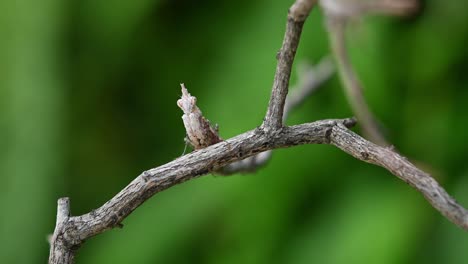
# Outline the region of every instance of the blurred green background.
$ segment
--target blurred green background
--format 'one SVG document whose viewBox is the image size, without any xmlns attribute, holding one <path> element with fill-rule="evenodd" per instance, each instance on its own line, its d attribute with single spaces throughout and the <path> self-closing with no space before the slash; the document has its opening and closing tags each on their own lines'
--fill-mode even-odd
<svg viewBox="0 0 468 264">
<path fill-rule="evenodd" d="M 219 124 L 221 135 L 228 138 L 255 127 L 261 123 L 268 102 L 276 62 L 275 55 L 282 41 L 289 1 L 140 0 L 130 1 L 103 0 L 61 1 L 0 0 L 0 263 L 45 263 L 48 256 L 46 237 L 54 229 L 57 197 L 70 196 L 73 216 L 85 213 L 102 205 L 142 171 L 163 164 L 180 156 L 184 148 L 181 110 L 175 105 L 180 93 L 179 83 L 185 82 L 191 93 L 198 97 L 199 106 L 211 122 Z M 256 174 L 227 177 L 206 176 L 172 188 L 153 197 L 126 219 L 122 230 L 113 230 L 88 240 L 78 252 L 77 263 L 465 263 L 468 258 L 468 235 L 444 218 L 424 200 L 420 194 L 381 168 L 362 163 L 331 146 L 309 145 L 275 151 L 271 162 Z M 436 177 L 463 205 L 468 206 L 468 142 L 465 137 L 468 126 L 468 31 L 467 0 L 432 1 L 425 1 L 422 13 L 412 18 L 370 18 L 355 24 L 347 34 L 352 60 L 366 88 L 365 95 L 372 109 L 385 127 L 388 138 L 398 149 Z M 352 116 L 337 77 L 331 80 L 291 116 L 289 124 Z M 314 10 L 305 27 L 296 62 L 318 60 L 330 52 L 321 10 Z"/>
</svg>

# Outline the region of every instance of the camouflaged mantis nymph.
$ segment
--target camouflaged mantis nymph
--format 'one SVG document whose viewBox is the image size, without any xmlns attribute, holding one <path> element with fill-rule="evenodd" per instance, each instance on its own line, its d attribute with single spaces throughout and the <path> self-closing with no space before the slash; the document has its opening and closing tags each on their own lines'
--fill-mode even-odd
<svg viewBox="0 0 468 264">
<path fill-rule="evenodd" d="M 212 145 L 223 140 L 219 136 L 217 127 L 213 127 L 210 123 L 202 114 L 201 110 L 197 107 L 196 102 L 196 97 L 192 96 L 185 87 L 184 84 L 181 84 L 182 95 L 181 98 L 177 101 L 177 105 L 181 108 L 184 113 L 182 117 L 185 128 L 187 133 L 186 142 L 190 144 L 195 150 L 203 148 Z"/>
</svg>

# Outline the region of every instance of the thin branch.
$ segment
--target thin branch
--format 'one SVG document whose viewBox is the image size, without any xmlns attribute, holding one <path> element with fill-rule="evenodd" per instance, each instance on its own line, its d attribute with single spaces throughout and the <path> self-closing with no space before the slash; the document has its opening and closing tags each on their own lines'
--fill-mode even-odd
<svg viewBox="0 0 468 264">
<path fill-rule="evenodd" d="M 377 1 L 372 1 L 366 5 L 363 11 L 372 14 L 381 14 L 395 16 L 407 16 L 413 14 L 420 9 L 420 4 L 418 0 L 381 0 Z"/>
<path fill-rule="evenodd" d="M 368 15 L 381 14 L 395 16 L 406 16 L 414 14 L 420 7 L 418 0 L 320 0 L 320 5 L 328 15 L 332 15 L 344 19 L 358 19 L 364 16 Z"/>
<path fill-rule="evenodd" d="M 286 30 L 282 46 L 277 55 L 278 62 L 276 69 L 272 91 L 267 112 L 262 126 L 264 127 L 265 131 L 270 132 L 280 129 L 283 125 L 283 111 L 287 94 L 292 66 L 295 54 L 298 46 L 303 25 L 311 10 L 315 5 L 317 1 L 313 0 L 297 0 L 289 10 Z"/>
<path fill-rule="evenodd" d="M 238 173 L 244 174 L 256 172 L 260 168 L 266 165 L 271 158 L 272 154 L 272 150 L 268 150 L 247 158 L 227 165 L 216 172 L 216 174 L 227 176 Z"/>
<path fill-rule="evenodd" d="M 364 97 L 361 83 L 351 64 L 346 46 L 346 40 L 345 36 L 346 28 L 350 20 L 356 20 L 368 14 L 384 14 L 398 16 L 404 16 L 412 14 L 419 9 L 419 0 L 349 0 L 345 1 L 341 0 L 320 0 L 320 5 L 325 13 L 327 28 L 329 32 L 330 43 L 332 52 L 337 62 L 339 75 L 342 80 L 345 92 L 352 109 L 363 129 L 364 135 L 372 141 L 382 146 L 386 146 L 390 145 L 385 138 L 380 130 L 378 123 L 370 110 L 368 105 Z"/>
<path fill-rule="evenodd" d="M 327 15 L 327 24 L 329 33 L 331 49 L 337 62 L 338 72 L 343 82 L 343 86 L 349 102 L 353 111 L 361 125 L 365 136 L 377 144 L 384 146 L 389 145 L 382 134 L 373 115 L 368 106 L 362 92 L 362 86 L 350 62 L 346 46 L 345 34 L 346 20 L 337 16 Z"/>
<path fill-rule="evenodd" d="M 331 78 L 335 70 L 334 64 L 331 58 L 328 56 L 321 59 L 321 60 L 318 64 L 313 66 L 306 64 L 305 69 L 298 71 L 298 80 L 297 87 L 290 89 L 293 91 L 287 97 L 284 109 L 283 120 L 284 124 L 290 112 L 291 112 L 299 106 L 310 96 L 321 87 L 324 82 Z M 271 159 L 272 151 L 269 150 L 250 157 L 243 160 L 232 163 L 224 167 L 215 173 L 225 175 L 231 175 L 237 173 L 251 173 L 263 166 Z"/>
<path fill-rule="evenodd" d="M 438 184 L 436 180 L 427 173 L 419 169 L 410 162 L 404 157 L 393 151 L 391 148 L 381 147 L 366 140 L 346 128 L 340 124 L 333 127 L 330 137 L 330 143 L 336 146 L 351 155 L 360 160 L 383 167 L 402 180 L 406 182 L 417 190 L 422 193 L 426 200 L 445 217 L 463 229 L 468 231 L 468 210 L 460 205 Z"/>
</svg>

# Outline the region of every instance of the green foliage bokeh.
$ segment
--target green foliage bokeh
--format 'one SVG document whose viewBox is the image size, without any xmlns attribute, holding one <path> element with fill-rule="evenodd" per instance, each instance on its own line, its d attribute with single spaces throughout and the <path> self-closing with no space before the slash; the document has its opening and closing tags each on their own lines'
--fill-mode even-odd
<svg viewBox="0 0 468 264">
<path fill-rule="evenodd" d="M 57 197 L 70 196 L 73 215 L 85 213 L 102 205 L 141 172 L 177 158 L 184 150 L 184 131 L 176 101 L 180 95 L 179 83 L 184 82 L 207 117 L 219 126 L 222 137 L 228 138 L 258 126 L 265 114 L 276 64 L 275 55 L 282 41 L 287 10 L 292 1 L 236 1 L 143 0 L 133 1 L 99 0 L 69 1 L 39 0 L 0 1 L 0 207 L 0 263 L 44 263 L 48 255 L 47 235 L 54 230 Z M 309 145 L 275 151 L 271 162 L 256 174 L 227 177 L 205 176 L 172 188 L 153 197 L 126 219 L 122 230 L 113 230 L 88 240 L 78 252 L 77 263 L 460 263 L 468 259 L 468 236 L 431 207 L 420 194 L 384 170 L 361 162 L 330 146 Z M 443 1 L 427 0 L 420 14 L 411 18 L 370 18 L 353 25 L 348 34 L 348 43 L 353 63 L 362 80 L 369 105 L 382 123 L 390 140 L 403 153 L 432 175 L 464 205 L 468 207 L 468 143 L 465 139 L 468 126 L 468 52 L 468 30 L 467 1 Z M 290 117 L 289 124 L 352 116 L 336 75 Z M 330 52 L 321 10 L 315 9 L 306 24 L 295 62 L 318 60 Z"/>
</svg>

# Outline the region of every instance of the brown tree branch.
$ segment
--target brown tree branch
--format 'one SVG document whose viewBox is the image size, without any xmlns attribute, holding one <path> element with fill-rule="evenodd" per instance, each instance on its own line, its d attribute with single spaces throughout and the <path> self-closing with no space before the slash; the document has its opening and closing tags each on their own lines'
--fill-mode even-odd
<svg viewBox="0 0 468 264">
<path fill-rule="evenodd" d="M 288 90 L 291 71 L 294 58 L 299 42 L 303 26 L 304 23 L 312 8 L 316 4 L 316 0 L 297 0 L 289 10 L 286 30 L 282 46 L 277 55 L 278 62 L 276 69 L 272 91 L 266 115 L 262 126 L 263 126 L 266 132 L 275 131 L 283 126 L 283 111 Z"/>
<path fill-rule="evenodd" d="M 410 162 L 404 157 L 393 151 L 391 148 L 381 147 L 366 140 L 349 130 L 341 124 L 338 124 L 332 128 L 330 139 L 330 143 L 336 146 L 351 155 L 360 160 L 380 166 L 384 168 L 422 193 L 426 200 L 445 217 L 463 229 L 468 231 L 468 210 L 457 203 L 438 183 L 438 182 L 427 173 L 419 169 Z"/>
<path fill-rule="evenodd" d="M 362 127 L 364 135 L 369 139 L 379 145 L 386 146 L 390 145 L 383 135 L 376 119 L 370 110 L 363 94 L 363 89 L 360 81 L 352 66 L 346 46 L 346 29 L 350 20 L 356 20 L 368 14 L 383 14 L 399 16 L 409 15 L 413 13 L 418 9 L 419 5 L 418 0 L 320 0 L 320 5 L 325 13 L 327 28 L 328 29 L 331 49 L 337 63 L 338 72 L 343 84 L 343 87 L 349 103 L 354 113 Z"/>
<path fill-rule="evenodd" d="M 344 19 L 358 19 L 363 16 L 367 15 L 380 14 L 395 16 L 406 16 L 415 13 L 419 8 L 419 0 L 320 0 L 320 5 L 328 15 L 332 15 Z"/>
</svg>

